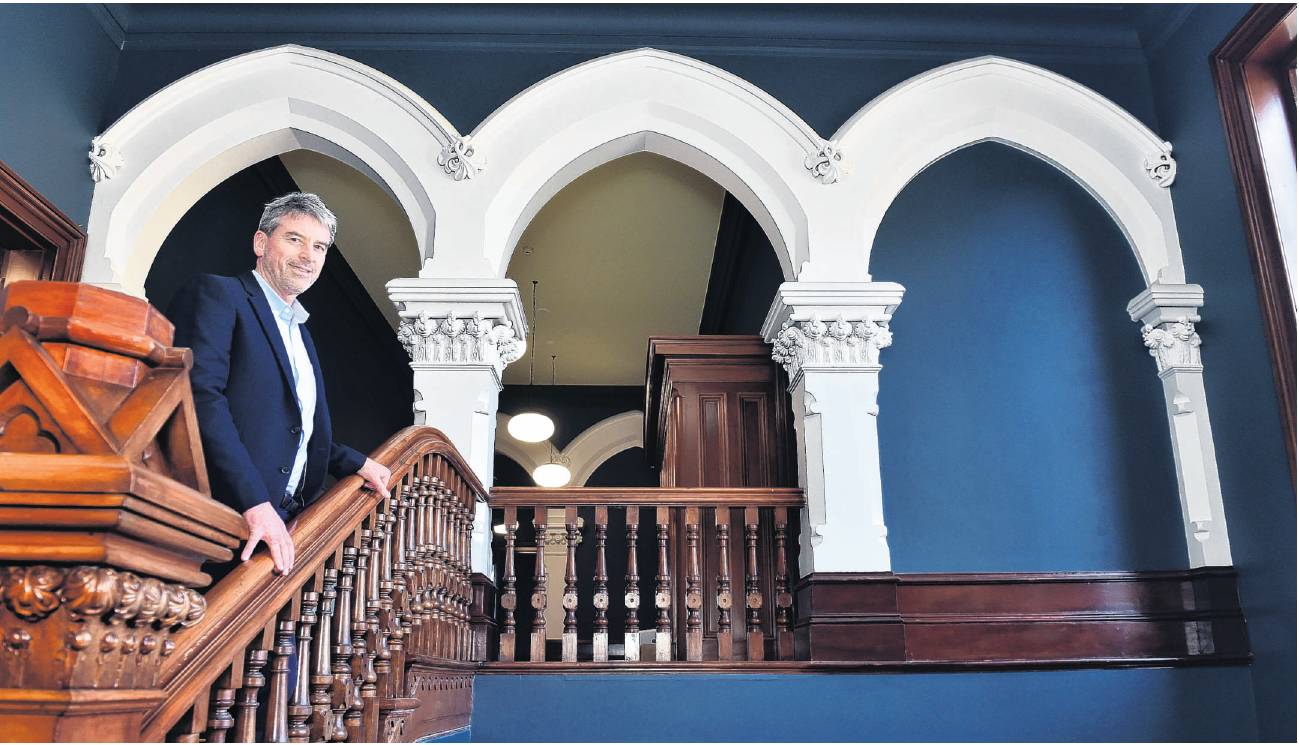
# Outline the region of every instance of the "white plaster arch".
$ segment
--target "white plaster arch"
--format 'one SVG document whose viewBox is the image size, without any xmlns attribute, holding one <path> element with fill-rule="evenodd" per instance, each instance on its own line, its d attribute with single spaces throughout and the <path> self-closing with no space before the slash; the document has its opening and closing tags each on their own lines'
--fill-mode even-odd
<svg viewBox="0 0 1299 745">
<path fill-rule="evenodd" d="M 824 185 L 813 179 L 803 162 L 822 148 L 825 142 L 792 111 L 761 90 L 735 76 L 696 60 L 654 49 L 639 49 L 604 57 L 567 69 L 538 83 L 506 102 L 475 129 L 471 139 L 483 167 L 465 193 L 480 209 L 475 226 L 458 222 L 453 230 L 439 231 L 433 257 L 421 276 L 504 276 L 517 239 L 533 215 L 564 185 L 599 164 L 636 152 L 649 151 L 677 160 L 712 178 L 743 202 L 768 233 L 787 279 L 793 279 L 810 255 L 806 204 Z M 482 246 L 477 256 L 465 256 L 466 246 Z"/>
<path fill-rule="evenodd" d="M 605 418 L 578 434 L 558 455 L 567 460 L 572 476 L 569 486 L 584 486 L 593 473 L 610 458 L 628 449 L 644 446 L 643 439 L 644 414 L 637 410 L 632 410 Z M 549 442 L 525 443 L 507 435 L 496 438 L 496 451 L 516 462 L 530 473 L 538 466 L 548 461 L 551 446 Z M 509 415 L 497 412 L 497 432 L 506 432 Z"/>
<path fill-rule="evenodd" d="M 248 53 L 208 66 L 159 90 L 120 118 L 92 142 L 92 174 L 96 180 L 88 229 L 88 245 L 83 280 L 143 296 L 144 279 L 160 245 L 177 221 L 198 198 L 230 175 L 258 161 L 298 148 L 310 149 L 341 160 L 374 180 L 400 205 L 409 218 L 422 254 L 433 244 L 435 191 L 450 180 L 436 167 L 440 150 L 460 138 L 453 126 L 426 101 L 392 78 L 346 57 L 291 44 Z"/>
<path fill-rule="evenodd" d="M 1146 283 L 1185 283 L 1183 263 L 1169 188 L 1176 171 L 1170 146 L 1118 105 L 1079 83 L 1036 66 L 990 55 L 941 66 L 905 81 L 875 98 L 846 122 L 832 138 L 853 166 L 843 185 L 853 193 L 867 262 L 877 230 L 891 204 L 909 181 L 934 162 L 959 149 L 984 141 L 996 141 L 1034 154 L 1068 174 L 1095 197 L 1116 221 L 1132 247 Z"/>
</svg>

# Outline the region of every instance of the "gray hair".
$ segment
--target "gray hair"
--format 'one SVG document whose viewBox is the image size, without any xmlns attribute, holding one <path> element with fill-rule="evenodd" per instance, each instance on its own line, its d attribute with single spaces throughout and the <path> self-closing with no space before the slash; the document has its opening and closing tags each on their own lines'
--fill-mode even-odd
<svg viewBox="0 0 1299 745">
<path fill-rule="evenodd" d="M 292 192 L 279 197 L 266 204 L 258 225 L 258 230 L 270 236 L 285 216 L 292 214 L 300 214 L 309 216 L 317 220 L 329 230 L 331 245 L 334 240 L 337 228 L 337 219 L 317 194 L 298 192 Z"/>
</svg>

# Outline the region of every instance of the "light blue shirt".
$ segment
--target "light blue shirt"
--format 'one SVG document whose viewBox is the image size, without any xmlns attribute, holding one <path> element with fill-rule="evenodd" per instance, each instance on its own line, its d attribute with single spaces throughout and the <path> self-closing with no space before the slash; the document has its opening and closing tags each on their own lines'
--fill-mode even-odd
<svg viewBox="0 0 1299 745">
<path fill-rule="evenodd" d="M 306 465 L 308 445 L 313 429 L 317 395 L 314 369 L 307 353 L 300 326 L 310 315 L 296 298 L 292 304 L 286 303 L 255 269 L 254 274 L 265 294 L 286 349 L 294 382 L 296 399 L 300 409 L 302 421 L 297 450 L 286 488 L 286 496 L 292 496 L 296 491 Z"/>
</svg>

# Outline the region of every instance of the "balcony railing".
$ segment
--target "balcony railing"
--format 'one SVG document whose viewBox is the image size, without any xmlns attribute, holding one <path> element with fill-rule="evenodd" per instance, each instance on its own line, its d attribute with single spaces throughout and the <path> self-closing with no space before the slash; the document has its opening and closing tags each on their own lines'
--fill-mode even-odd
<svg viewBox="0 0 1299 745">
<path fill-rule="evenodd" d="M 720 662 L 794 659 L 793 606 L 789 583 L 798 537 L 790 522 L 804 503 L 800 489 L 744 488 L 496 488 L 490 500 L 499 525 L 498 582 L 500 597 L 498 663 Z M 520 576 L 520 565 L 531 555 L 531 571 Z M 610 620 L 622 626 L 611 645 Z M 547 647 L 558 636 L 558 653 Z M 549 609 L 557 598 L 563 613 Z M 610 577 L 614 562 L 620 571 Z"/>
</svg>

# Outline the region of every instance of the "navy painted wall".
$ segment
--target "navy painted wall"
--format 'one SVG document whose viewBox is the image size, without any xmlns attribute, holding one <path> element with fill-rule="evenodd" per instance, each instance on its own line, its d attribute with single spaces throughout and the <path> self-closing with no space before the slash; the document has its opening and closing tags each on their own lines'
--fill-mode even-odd
<svg viewBox="0 0 1299 745">
<path fill-rule="evenodd" d="M 907 293 L 893 320 L 894 344 L 882 353 L 879 431 L 886 520 L 896 571 L 999 571 L 1176 569 L 1187 565 L 1170 441 L 1156 368 L 1124 306 L 1144 288 L 1137 263 L 1120 231 L 1099 204 L 1066 175 L 1030 154 L 987 142 L 959 151 L 931 166 L 904 189 L 881 224 L 870 264 L 874 279 L 902 283 Z"/>
<path fill-rule="evenodd" d="M 1279 412 L 1253 276 L 1214 87 L 1207 57 L 1244 14 L 1241 6 L 1199 5 L 1167 43 L 1152 54 L 1151 70 L 1162 136 L 1173 142 L 1180 170 L 1172 192 L 1188 278 L 1204 287 L 1206 298 L 1200 331 L 1206 384 L 1234 561 L 1240 572 L 1241 597 L 1250 630 L 1260 733 L 1263 739 L 1294 742 L 1296 735 L 1296 597 L 1295 490 L 1286 462 Z"/>
<path fill-rule="evenodd" d="M 475 684 L 471 739 L 482 742 L 707 741 L 814 742 L 859 741 L 956 742 L 1051 741 L 1250 741 L 1258 736 L 1250 701 L 1250 676 L 1245 668 L 1184 668 L 1058 672 L 758 675 L 478 675 Z"/>
<path fill-rule="evenodd" d="M 17 5 L 0 8 L 0 122 L 0 158 L 83 228 L 88 219 L 93 183 L 89 176 L 87 155 L 92 137 L 100 131 L 105 104 L 115 76 L 119 51 L 85 8 L 73 5 Z"/>
</svg>

